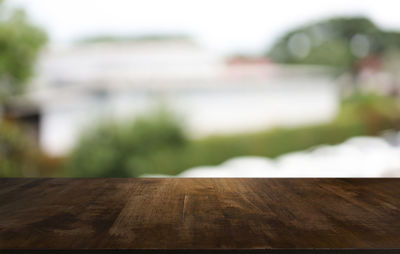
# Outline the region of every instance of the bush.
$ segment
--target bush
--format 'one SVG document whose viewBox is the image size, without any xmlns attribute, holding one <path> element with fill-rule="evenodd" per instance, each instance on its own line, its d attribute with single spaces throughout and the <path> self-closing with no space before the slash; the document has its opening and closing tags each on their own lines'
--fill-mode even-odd
<svg viewBox="0 0 400 254">
<path fill-rule="evenodd" d="M 175 151 L 182 147 L 187 143 L 187 139 L 178 120 L 166 111 L 158 111 L 147 117 L 140 117 L 134 121 L 122 123 L 110 123 L 104 122 L 94 129 L 88 131 L 82 136 L 82 140 L 72 154 L 67 164 L 66 172 L 68 176 L 81 177 L 91 177 L 95 176 L 108 177 L 129 177 L 136 176 L 147 173 L 157 173 L 155 170 L 163 160 L 169 160 L 164 155 Z"/>
<path fill-rule="evenodd" d="M 6 121 L 2 121 L 0 124 L 0 177 L 34 176 L 38 174 L 38 160 L 37 162 L 38 155 L 37 150 L 32 139 L 28 136 L 14 123 Z"/>
<path fill-rule="evenodd" d="M 60 175 L 60 169 L 63 162 L 62 158 L 57 158 L 49 157 L 40 151 L 37 143 L 31 135 L 17 122 L 6 120 L 2 120 L 0 123 L 0 177 L 35 177 L 40 176 L 55 177 Z"/>
</svg>

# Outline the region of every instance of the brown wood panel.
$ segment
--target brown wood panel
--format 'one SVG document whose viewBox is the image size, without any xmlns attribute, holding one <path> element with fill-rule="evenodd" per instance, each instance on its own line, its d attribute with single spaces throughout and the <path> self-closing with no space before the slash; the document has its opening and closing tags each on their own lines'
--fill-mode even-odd
<svg viewBox="0 0 400 254">
<path fill-rule="evenodd" d="M 266 179 L 262 178 L 216 179 L 209 178 L 181 179 L 44 179 L 0 178 L 0 249 L 27 249 L 46 250 L 51 249 L 138 250 L 234 250 L 259 250 L 265 252 L 301 250 L 309 251 L 358 249 L 363 251 L 374 250 L 385 250 L 400 254 L 400 179 Z"/>
</svg>

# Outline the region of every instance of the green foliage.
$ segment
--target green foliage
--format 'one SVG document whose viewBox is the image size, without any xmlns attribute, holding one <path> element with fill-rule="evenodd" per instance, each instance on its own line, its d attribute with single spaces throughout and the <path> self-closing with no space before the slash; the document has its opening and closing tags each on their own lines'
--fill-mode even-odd
<svg viewBox="0 0 400 254">
<path fill-rule="evenodd" d="M 39 176 L 56 177 L 60 175 L 60 169 L 63 162 L 61 158 L 56 158 L 48 157 L 40 151 L 37 143 L 35 142 L 34 137 L 30 136 L 21 124 L 7 120 L 0 121 L 0 177 L 35 177 Z"/>
<path fill-rule="evenodd" d="M 133 122 L 121 123 L 117 124 L 115 123 L 105 122 L 93 130 L 87 131 L 82 137 L 80 144 L 72 154 L 67 166 L 67 174 L 71 176 L 82 176 L 125 177 L 136 176 L 146 173 L 155 173 L 154 169 L 160 167 L 160 161 L 170 159 L 164 155 L 177 150 L 185 145 L 187 141 L 182 128 L 179 124 L 178 120 L 173 117 L 166 111 L 158 111 L 147 117 L 140 117 Z"/>
<path fill-rule="evenodd" d="M 390 49 L 400 47 L 400 33 L 384 31 L 378 28 L 375 24 L 365 17 L 340 17 L 321 21 L 299 27 L 290 31 L 277 40 L 268 53 L 269 57 L 274 60 L 281 63 L 306 64 L 325 65 L 335 67 L 341 70 L 351 70 L 359 59 L 372 54 L 378 54 Z"/>
<path fill-rule="evenodd" d="M 32 139 L 23 132 L 23 130 L 15 124 L 7 121 L 2 121 L 0 124 L 0 177 L 9 176 L 7 177 L 26 176 L 33 176 L 37 175 L 38 166 L 36 158 L 38 157 L 37 150 Z"/>
<path fill-rule="evenodd" d="M 390 97 L 381 96 L 373 94 L 356 94 L 344 100 L 342 104 L 342 108 L 341 112 L 336 119 L 335 123 L 358 123 L 363 125 L 367 135 L 378 135 L 382 130 L 394 128 L 396 129 L 400 129 L 400 108 L 398 99 Z"/>
<path fill-rule="evenodd" d="M 375 135 L 386 129 L 400 129 L 400 112 L 397 101 L 391 98 L 372 95 L 365 95 L 357 94 L 344 101 L 340 112 L 335 120 L 327 124 L 290 128 L 278 128 L 261 132 L 223 136 L 215 136 L 197 140 L 188 140 L 184 134 L 182 124 L 168 112 L 157 113 L 145 118 L 141 118 L 132 123 L 118 124 L 106 123 L 95 129 L 84 134 L 81 142 L 70 158 L 66 172 L 67 176 L 101 177 L 126 177 L 139 176 L 143 174 L 177 174 L 188 168 L 203 165 L 216 165 L 230 158 L 238 156 L 251 155 L 274 157 L 290 152 L 307 149 L 320 144 L 338 144 L 353 136 L 368 135 Z"/>
<path fill-rule="evenodd" d="M 39 28 L 29 23 L 23 10 L 13 10 L 7 9 L 3 2 L 4 1 L 0 1 L 0 111 L 9 96 L 15 95 L 23 91 L 26 83 L 33 72 L 34 64 L 40 48 L 43 46 L 47 39 L 45 32 Z M 37 176 L 43 174 L 49 168 L 46 166 L 51 164 L 49 160 L 39 152 L 38 148 L 33 140 L 22 127 L 16 123 L 1 119 L 0 122 L 0 176 Z"/>
<path fill-rule="evenodd" d="M 21 10 L 9 10 L 5 8 L 4 4 L 0 1 L 0 84 L 0 102 L 4 100 L 6 96 L 14 95 L 23 91 L 26 83 L 33 73 L 34 64 L 40 48 L 44 45 L 47 39 L 46 33 L 38 27 L 29 23 L 24 12 Z"/>
</svg>

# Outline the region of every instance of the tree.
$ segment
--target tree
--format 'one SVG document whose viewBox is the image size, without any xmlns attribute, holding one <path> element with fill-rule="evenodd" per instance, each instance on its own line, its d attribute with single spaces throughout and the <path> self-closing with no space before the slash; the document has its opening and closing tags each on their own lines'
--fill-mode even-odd
<svg viewBox="0 0 400 254">
<path fill-rule="evenodd" d="M 28 22 L 26 15 L 22 10 L 16 9 L 7 9 L 2 0 L 0 0 L 0 115 L 4 106 L 7 102 L 10 96 L 16 95 L 22 92 L 33 73 L 35 61 L 41 48 L 47 40 L 46 33 L 40 28 Z M 38 172 L 43 169 L 41 162 L 42 156 L 32 139 L 26 132 L 23 127 L 19 122 L 10 120 L 4 119 L 0 119 L 0 176 L 35 176 L 39 174 Z"/>
<path fill-rule="evenodd" d="M 281 63 L 300 64 L 310 64 L 332 66 L 344 71 L 352 71 L 359 59 L 376 54 L 380 54 L 389 49 L 396 48 L 400 46 L 400 33 L 394 32 L 390 32 L 382 30 L 371 21 L 364 17 L 340 17 L 320 21 L 302 26 L 294 29 L 285 34 L 275 42 L 267 54 L 271 59 Z"/>
<path fill-rule="evenodd" d="M 27 18 L 23 10 L 17 9 L 9 9 L 5 6 L 3 1 L 0 0 L 0 104 L 5 101 L 7 97 L 18 94 L 24 91 L 27 82 L 32 75 L 34 70 L 34 65 L 40 49 L 47 42 L 47 35 L 42 29 L 30 23 Z"/>
</svg>

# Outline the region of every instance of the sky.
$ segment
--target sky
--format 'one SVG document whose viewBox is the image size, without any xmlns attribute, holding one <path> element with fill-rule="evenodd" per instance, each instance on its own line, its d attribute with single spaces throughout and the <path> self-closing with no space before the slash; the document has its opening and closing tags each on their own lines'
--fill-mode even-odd
<svg viewBox="0 0 400 254">
<path fill-rule="evenodd" d="M 152 34 L 186 34 L 194 38 L 200 45 L 224 54 L 258 54 L 266 51 L 269 46 L 281 35 L 286 31 L 299 25 L 320 19 L 337 15 L 365 15 L 382 27 L 388 29 L 400 29 L 399 1 L 393 0 L 294 0 L 200 0 L 74 0 L 9 0 L 8 5 L 23 7 L 30 17 L 32 21 L 44 27 L 49 34 L 53 45 L 64 45 L 85 37 L 106 34 L 128 36 Z"/>
</svg>

